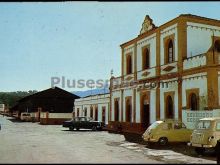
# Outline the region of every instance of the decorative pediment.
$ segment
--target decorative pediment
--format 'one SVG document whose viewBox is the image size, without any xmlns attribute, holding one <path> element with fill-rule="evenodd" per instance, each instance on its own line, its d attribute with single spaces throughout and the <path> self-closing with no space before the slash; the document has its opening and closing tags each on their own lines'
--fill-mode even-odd
<svg viewBox="0 0 220 165">
<path fill-rule="evenodd" d="M 151 73 L 149 72 L 145 71 L 147 72 L 142 73 L 142 76 L 146 76 L 145 77 L 149 75 Z"/>
<path fill-rule="evenodd" d="M 170 65 L 166 66 L 167 67 L 163 68 L 163 71 L 170 71 L 174 69 L 176 67 L 174 66 L 168 66 Z"/>
<path fill-rule="evenodd" d="M 142 34 L 148 31 L 153 29 L 154 27 L 155 29 L 155 24 L 154 26 L 152 19 L 148 16 L 150 15 L 146 15 L 143 24 L 142 22 L 142 27 L 140 33 L 141 34 Z"/>
</svg>

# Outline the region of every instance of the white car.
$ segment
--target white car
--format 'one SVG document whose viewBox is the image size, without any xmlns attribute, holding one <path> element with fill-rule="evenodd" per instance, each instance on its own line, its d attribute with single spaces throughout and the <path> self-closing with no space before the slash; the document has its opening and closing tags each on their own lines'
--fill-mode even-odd
<svg viewBox="0 0 220 165">
<path fill-rule="evenodd" d="M 31 119 L 31 113 L 23 112 L 21 114 L 21 118 L 20 116 L 21 121 L 31 121 L 32 117 Z"/>
</svg>

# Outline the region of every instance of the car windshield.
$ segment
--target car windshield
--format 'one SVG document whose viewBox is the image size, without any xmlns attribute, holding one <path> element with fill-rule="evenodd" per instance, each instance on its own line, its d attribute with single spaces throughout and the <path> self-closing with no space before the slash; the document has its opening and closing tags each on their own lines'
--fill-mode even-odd
<svg viewBox="0 0 220 165">
<path fill-rule="evenodd" d="M 210 128 L 211 122 L 212 121 L 199 121 L 197 124 L 196 128 L 199 129 L 205 130 Z"/>
<path fill-rule="evenodd" d="M 87 121 L 93 121 L 93 118 L 89 117 L 88 116 Z"/>
<path fill-rule="evenodd" d="M 164 121 L 158 121 L 154 122 L 151 126 L 150 124 L 149 129 L 155 129 L 159 124 L 163 122 Z"/>
<path fill-rule="evenodd" d="M 72 120 L 75 121 L 79 121 L 79 119 L 80 118 L 76 117 Z"/>
</svg>

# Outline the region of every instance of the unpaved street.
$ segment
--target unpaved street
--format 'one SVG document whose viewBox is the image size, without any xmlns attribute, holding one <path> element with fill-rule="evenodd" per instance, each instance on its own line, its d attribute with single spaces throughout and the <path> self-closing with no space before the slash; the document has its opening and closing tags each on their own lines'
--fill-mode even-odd
<svg viewBox="0 0 220 165">
<path fill-rule="evenodd" d="M 3 127 L 0 131 L 0 163 L 158 163 L 216 163 L 215 160 L 210 159 L 198 158 L 189 156 L 169 150 L 148 149 L 146 146 L 125 141 L 123 136 L 114 134 L 110 134 L 106 131 L 96 132 L 88 130 L 75 131 L 71 131 L 59 125 L 39 125 L 38 123 L 14 122 L 7 117 L 0 116 L 0 123 Z"/>
</svg>

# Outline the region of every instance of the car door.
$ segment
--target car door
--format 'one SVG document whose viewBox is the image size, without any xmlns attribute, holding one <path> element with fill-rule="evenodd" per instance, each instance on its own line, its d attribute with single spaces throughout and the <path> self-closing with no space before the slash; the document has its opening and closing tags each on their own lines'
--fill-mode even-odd
<svg viewBox="0 0 220 165">
<path fill-rule="evenodd" d="M 78 117 L 76 117 L 73 123 L 74 123 L 74 127 L 76 128 L 80 128 L 80 118 Z"/>
<path fill-rule="evenodd" d="M 80 128 L 82 128 L 86 129 L 87 128 L 86 125 L 86 118 L 84 117 L 83 116 L 80 120 Z"/>
<path fill-rule="evenodd" d="M 180 122 L 176 122 L 178 123 L 174 123 L 174 131 L 175 137 L 174 142 L 186 142 L 190 141 L 190 135 L 191 135 L 190 131 L 186 128 L 184 124 Z"/>
<path fill-rule="evenodd" d="M 218 141 L 219 139 L 220 141 L 220 121 L 217 121 L 216 124 L 216 129 L 214 135 Z"/>
</svg>

